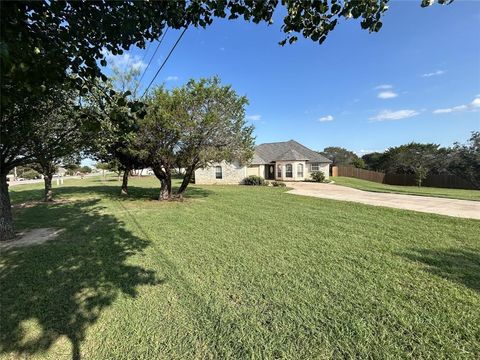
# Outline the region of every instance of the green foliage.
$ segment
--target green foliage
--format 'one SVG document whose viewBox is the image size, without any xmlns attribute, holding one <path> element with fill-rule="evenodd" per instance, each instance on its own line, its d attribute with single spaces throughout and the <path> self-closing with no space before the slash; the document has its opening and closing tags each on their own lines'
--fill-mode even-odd
<svg viewBox="0 0 480 360">
<path fill-rule="evenodd" d="M 247 177 L 241 182 L 245 185 L 258 186 L 265 185 L 265 181 L 263 177 L 258 176 L 254 175 L 251 175 Z"/>
<path fill-rule="evenodd" d="M 252 135 L 253 127 L 247 125 L 245 118 L 245 107 L 248 102 L 245 96 L 240 96 L 229 86 L 223 86 L 218 76 L 209 79 L 191 80 L 184 86 L 171 90 L 167 90 L 163 87 L 158 88 L 146 99 L 147 113 L 144 119 L 139 122 L 140 129 L 136 145 L 142 155 L 142 162 L 151 167 L 159 178 L 169 178 L 173 169 L 180 167 L 185 169 L 184 181 L 178 191 L 180 195 L 187 187 L 196 169 L 209 166 L 212 162 L 228 161 L 226 162 L 238 161 L 242 163 L 248 161 L 253 154 L 254 139 Z"/>
<path fill-rule="evenodd" d="M 346 166 L 351 165 L 358 161 L 358 156 L 353 152 L 341 147 L 326 147 L 320 154 L 332 161 L 332 166 L 338 165 L 342 165 Z"/>
<path fill-rule="evenodd" d="M 87 174 L 92 172 L 92 168 L 91 168 L 88 166 L 82 166 L 79 171 L 83 173 L 86 173 Z"/>
<path fill-rule="evenodd" d="M 480 189 L 480 132 L 472 132 L 472 133 L 468 143 L 464 145 L 456 143 L 450 151 L 449 161 L 447 166 L 449 172 L 465 179 L 477 188 Z"/>
<path fill-rule="evenodd" d="M 286 187 L 286 184 L 284 182 L 278 181 L 272 181 L 272 183 L 271 183 L 273 187 Z"/>
<path fill-rule="evenodd" d="M 362 160 L 364 161 L 365 167 L 367 170 L 376 171 L 383 171 L 384 167 L 383 166 L 383 158 L 384 154 L 379 152 L 374 152 L 372 153 L 366 154 L 362 156 Z"/>
<path fill-rule="evenodd" d="M 325 182 L 325 176 L 323 172 L 321 171 L 314 171 L 311 173 L 311 177 L 314 182 Z"/>
<path fill-rule="evenodd" d="M 41 177 L 40 173 L 37 171 L 33 169 L 31 169 L 23 172 L 21 177 L 22 177 L 28 180 L 37 179 Z"/>
<path fill-rule="evenodd" d="M 357 168 L 364 169 L 365 169 L 366 165 L 363 159 L 358 157 L 352 161 L 352 165 Z"/>
</svg>

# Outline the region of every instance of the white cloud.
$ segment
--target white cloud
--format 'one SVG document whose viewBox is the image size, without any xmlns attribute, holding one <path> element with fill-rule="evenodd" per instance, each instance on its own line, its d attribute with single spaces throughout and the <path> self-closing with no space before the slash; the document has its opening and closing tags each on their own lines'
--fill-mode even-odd
<svg viewBox="0 0 480 360">
<path fill-rule="evenodd" d="M 331 115 L 327 115 L 322 117 L 321 117 L 317 120 L 320 122 L 327 122 L 335 120 L 333 119 L 335 118 Z"/>
<path fill-rule="evenodd" d="M 394 98 L 398 96 L 398 94 L 392 91 L 381 91 L 377 96 L 378 98 L 383 99 L 389 99 Z"/>
<path fill-rule="evenodd" d="M 432 112 L 435 114 L 443 114 L 456 112 L 469 111 L 473 111 L 480 107 L 480 96 L 477 96 L 472 102 L 466 105 L 465 104 L 456 106 L 449 108 L 445 108 L 437 109 Z"/>
<path fill-rule="evenodd" d="M 177 76 L 168 76 L 166 79 L 166 81 L 176 81 L 180 78 Z"/>
<path fill-rule="evenodd" d="M 252 121 L 257 121 L 261 120 L 262 116 L 258 114 L 253 114 L 255 115 L 248 115 L 247 114 L 246 119 Z"/>
<path fill-rule="evenodd" d="M 443 70 L 438 70 L 436 71 L 422 74 L 422 77 L 428 77 L 437 76 L 445 74 L 445 71 Z"/>
<path fill-rule="evenodd" d="M 376 90 L 385 90 L 392 89 L 393 87 L 392 85 L 388 84 L 381 84 L 383 85 L 379 85 L 374 88 Z"/>
<path fill-rule="evenodd" d="M 109 51 L 103 50 L 102 52 L 111 66 L 116 67 L 122 70 L 126 70 L 131 68 L 135 70 L 143 71 L 146 68 L 147 64 L 141 60 L 141 58 L 137 56 L 133 56 L 129 53 L 125 53 L 121 55 L 114 56 Z"/>
<path fill-rule="evenodd" d="M 370 120 L 375 121 L 382 121 L 399 120 L 412 117 L 419 115 L 419 112 L 415 110 L 411 110 L 405 109 L 407 110 L 399 110 L 395 111 L 387 110 L 382 111 L 375 116 L 370 118 Z"/>
</svg>

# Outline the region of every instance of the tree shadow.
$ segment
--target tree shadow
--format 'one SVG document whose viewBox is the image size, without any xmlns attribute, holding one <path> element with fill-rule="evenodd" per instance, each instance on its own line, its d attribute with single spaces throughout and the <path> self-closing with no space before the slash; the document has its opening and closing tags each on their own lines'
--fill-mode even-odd
<svg viewBox="0 0 480 360">
<path fill-rule="evenodd" d="M 414 249 L 410 252 L 401 254 L 403 256 L 413 261 L 422 263 L 426 265 L 426 270 L 433 274 L 444 278 L 450 281 L 462 284 L 480 293 L 480 252 L 470 249 L 459 249 L 451 248 L 443 250 L 419 249 Z"/>
<path fill-rule="evenodd" d="M 128 263 L 129 257 L 141 252 L 150 242 L 135 236 L 124 228 L 124 224 L 111 215 L 105 214 L 103 207 L 99 205 L 98 200 L 88 200 L 59 204 L 41 205 L 16 211 L 18 220 L 17 225 L 21 228 L 52 227 L 65 229 L 58 239 L 39 245 L 2 251 L 0 265 L 0 353 L 14 353 L 28 355 L 48 350 L 58 339 L 67 337 L 72 345 L 72 359 L 76 360 L 81 358 L 80 346 L 85 337 L 86 329 L 97 321 L 102 311 L 112 303 L 122 293 L 136 298 L 138 286 L 159 284 L 154 272 Z M 36 324 L 35 335 L 28 331 L 28 324 Z"/>
<path fill-rule="evenodd" d="M 90 194 L 95 195 L 100 194 L 111 199 L 126 201 L 145 200 L 158 200 L 159 192 L 159 188 L 154 188 L 134 186 L 129 186 L 129 196 L 120 195 L 120 184 L 106 184 L 104 185 L 82 186 L 66 186 L 56 187 L 54 190 L 54 199 L 64 196 L 68 196 L 74 194 L 86 195 Z M 18 203 L 34 201 L 42 201 L 44 194 L 44 189 L 30 189 L 10 192 L 12 203 Z M 195 199 L 207 197 L 213 193 L 213 191 L 201 188 L 189 186 L 187 189 L 184 197 L 187 199 Z"/>
</svg>

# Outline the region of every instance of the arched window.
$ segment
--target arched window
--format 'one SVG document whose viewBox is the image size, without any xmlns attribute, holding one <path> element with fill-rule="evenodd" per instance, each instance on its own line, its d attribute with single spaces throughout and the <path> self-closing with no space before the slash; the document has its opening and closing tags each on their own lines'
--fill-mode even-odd
<svg viewBox="0 0 480 360">
<path fill-rule="evenodd" d="M 286 164 L 285 167 L 285 177 L 288 178 L 292 178 L 293 176 L 293 169 L 292 164 Z"/>
<path fill-rule="evenodd" d="M 215 166 L 215 175 L 216 179 L 222 179 L 222 167 L 220 166 Z"/>
<path fill-rule="evenodd" d="M 277 165 L 277 178 L 282 178 L 282 167 L 281 165 Z"/>
<path fill-rule="evenodd" d="M 303 173 L 303 164 L 297 164 L 297 177 L 301 177 L 300 178 L 304 176 Z"/>
</svg>

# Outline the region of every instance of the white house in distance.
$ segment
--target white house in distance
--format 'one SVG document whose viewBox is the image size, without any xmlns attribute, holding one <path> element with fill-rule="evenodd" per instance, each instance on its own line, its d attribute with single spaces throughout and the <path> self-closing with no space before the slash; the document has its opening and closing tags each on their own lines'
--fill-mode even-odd
<svg viewBox="0 0 480 360">
<path fill-rule="evenodd" d="M 302 181 L 311 179 L 311 173 L 315 171 L 322 171 L 328 180 L 329 174 L 329 170 L 330 160 L 316 152 L 293 140 L 290 141 L 261 144 L 255 147 L 254 156 L 249 164 L 243 165 L 236 162 L 228 163 L 224 161 L 220 163 L 215 163 L 206 168 L 195 170 L 195 184 L 239 184 L 247 177 L 253 175 L 261 176 L 267 180 L 290 181 Z"/>
</svg>

